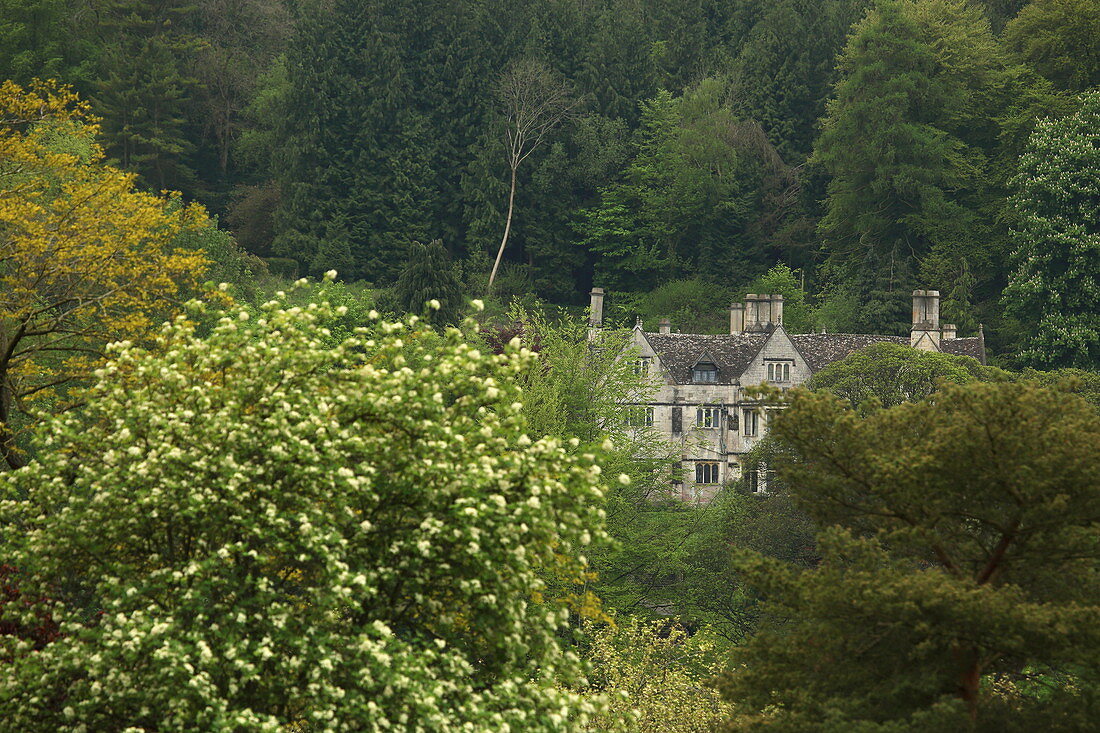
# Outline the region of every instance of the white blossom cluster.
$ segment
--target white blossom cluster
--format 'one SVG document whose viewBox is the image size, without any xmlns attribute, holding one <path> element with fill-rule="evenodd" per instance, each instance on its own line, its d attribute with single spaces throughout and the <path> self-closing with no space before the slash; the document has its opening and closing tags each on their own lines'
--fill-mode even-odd
<svg viewBox="0 0 1100 733">
<path fill-rule="evenodd" d="M 559 606 L 540 602 L 540 569 L 575 557 L 573 573 L 583 573 L 584 544 L 602 542 L 599 470 L 589 457 L 573 457 L 557 442 L 526 437 L 514 377 L 536 357 L 514 341 L 500 357 L 477 350 L 469 337 L 473 324 L 438 335 L 412 318 L 400 323 L 376 321 L 332 349 L 325 322 L 339 313 L 324 302 L 294 308 L 277 299 L 256 310 L 221 313 L 205 337 L 184 316 L 165 326 L 152 350 L 117 343 L 110 363 L 99 371 L 84 414 L 55 420 L 31 467 L 0 476 L 0 535 L 5 561 L 19 568 L 24 596 L 53 598 L 63 637 L 34 652 L 10 636 L 1 639 L 0 688 L 0 728 L 24 731 L 553 731 L 583 729 L 595 703 L 562 690 L 581 683 L 581 664 L 561 646 L 567 613 Z"/>
<path fill-rule="evenodd" d="M 1012 256 L 1014 271 L 1005 293 L 1006 310 L 1028 326 L 1028 334 L 1019 356 L 1027 362 L 1044 367 L 1069 366 L 1091 367 L 1100 360 L 1100 91 L 1094 90 L 1081 95 L 1079 111 L 1064 118 L 1041 121 L 1030 137 L 1027 150 L 1020 158 L 1018 175 L 1013 179 L 1013 239 L 1017 248 Z"/>
</svg>

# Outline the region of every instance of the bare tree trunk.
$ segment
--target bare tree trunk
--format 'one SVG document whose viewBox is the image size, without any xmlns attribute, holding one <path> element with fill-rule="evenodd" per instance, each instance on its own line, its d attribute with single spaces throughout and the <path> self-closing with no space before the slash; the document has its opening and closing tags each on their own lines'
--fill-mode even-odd
<svg viewBox="0 0 1100 733">
<path fill-rule="evenodd" d="M 516 189 L 517 175 L 517 170 L 514 165 L 511 170 L 511 178 L 509 199 L 505 230 L 498 251 L 488 284 L 487 291 L 491 292 L 507 241 L 509 237 L 513 213 L 514 199 Z"/>
</svg>

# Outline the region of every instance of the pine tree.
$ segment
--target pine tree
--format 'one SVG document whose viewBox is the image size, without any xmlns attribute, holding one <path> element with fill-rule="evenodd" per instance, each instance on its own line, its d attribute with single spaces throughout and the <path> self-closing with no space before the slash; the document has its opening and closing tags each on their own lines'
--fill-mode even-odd
<svg viewBox="0 0 1100 733">
<path fill-rule="evenodd" d="M 640 117 L 639 101 L 653 96 L 658 91 L 658 71 L 652 43 L 652 26 L 648 21 L 645 5 L 641 0 L 607 0 L 602 13 L 594 20 L 594 28 L 577 81 L 580 91 L 594 95 L 597 111 L 606 116 L 625 120 L 632 127 L 638 124 Z"/>
<path fill-rule="evenodd" d="M 1073 366 L 1089 369 L 1100 368 L 1100 209 L 1096 206 L 1100 196 L 1100 90 L 1083 93 L 1077 113 L 1060 120 L 1047 120 L 1039 124 L 1019 165 L 1019 173 L 1013 180 L 1013 205 L 1016 224 L 1013 233 L 1014 251 L 1011 260 L 1015 269 L 1004 295 L 1005 311 L 1019 321 L 1026 335 L 1019 359 L 1024 363 L 1042 368 Z"/>
<path fill-rule="evenodd" d="M 168 0 L 158 3 L 149 3 L 138 0 L 106 0 L 100 6 L 99 23 L 105 38 L 99 48 L 97 77 L 93 87 L 92 99 L 95 110 L 104 117 L 103 134 L 107 152 L 123 167 L 137 172 L 148 187 L 158 190 L 179 190 L 192 195 L 202 192 L 191 159 L 197 142 L 188 127 L 197 79 L 194 74 L 194 59 L 198 46 L 197 38 L 188 32 L 196 7 L 186 0 Z"/>
<path fill-rule="evenodd" d="M 780 447 L 770 466 L 818 527 L 819 564 L 808 570 L 750 553 L 738 553 L 734 564 L 742 579 L 763 592 L 774 620 L 738 649 L 721 689 L 741 714 L 725 730 L 812 731 L 1069 731 L 1090 729 L 1097 701 L 1100 598 L 1096 569 L 1100 554 L 1100 414 L 1081 398 L 1027 383 L 944 385 L 934 399 L 875 410 L 863 418 L 831 394 L 799 392 L 788 409 L 776 412 L 769 432 Z M 1042 694 L 1029 693 L 1027 686 L 1039 684 Z"/>
<path fill-rule="evenodd" d="M 430 188 L 430 127 L 409 101 L 410 88 L 398 50 L 401 42 L 389 18 L 376 6 L 341 0 L 331 6 L 322 2 L 304 7 L 288 57 L 289 91 L 282 138 L 286 157 L 281 166 L 282 204 L 276 218 L 275 253 L 295 258 L 314 273 L 336 268 L 346 277 L 383 282 L 396 276 L 411 242 L 429 233 L 434 196 Z"/>
<path fill-rule="evenodd" d="M 825 103 L 836 79 L 835 60 L 843 45 L 848 31 L 867 6 L 866 0 L 783 0 L 772 5 L 754 27 L 732 66 L 733 88 L 732 100 L 735 113 L 761 123 L 769 139 L 787 162 L 793 165 L 801 163 L 810 153 L 817 124 L 825 111 Z"/>
</svg>

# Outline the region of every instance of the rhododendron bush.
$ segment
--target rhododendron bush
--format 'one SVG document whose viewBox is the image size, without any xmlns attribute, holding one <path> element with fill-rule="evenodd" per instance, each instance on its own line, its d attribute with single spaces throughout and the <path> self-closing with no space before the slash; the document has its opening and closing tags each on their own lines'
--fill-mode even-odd
<svg viewBox="0 0 1100 733">
<path fill-rule="evenodd" d="M 214 314 L 215 326 L 202 336 L 195 330 L 202 303 L 164 327 L 150 351 L 118 343 L 88 397 L 88 411 L 50 423 L 36 463 L 0 477 L 0 542 L 6 562 L 19 569 L 22 594 L 51 598 L 60 636 L 37 651 L 17 635 L 0 639 L 0 702 L 3 727 L 26 731 L 324 730 L 568 730 L 585 726 L 595 703 L 565 691 L 583 684 L 578 658 L 564 649 L 567 609 L 541 601 L 539 569 L 566 563 L 577 577 L 586 573 L 585 545 L 602 541 L 599 469 L 591 455 L 570 456 L 557 441 L 527 438 L 513 377 L 536 357 L 514 341 L 498 356 L 471 347 L 470 325 L 438 334 L 412 318 L 398 324 L 375 321 L 334 347 L 324 323 L 340 313 L 324 302 L 293 308 L 278 299 L 257 309 Z"/>
</svg>

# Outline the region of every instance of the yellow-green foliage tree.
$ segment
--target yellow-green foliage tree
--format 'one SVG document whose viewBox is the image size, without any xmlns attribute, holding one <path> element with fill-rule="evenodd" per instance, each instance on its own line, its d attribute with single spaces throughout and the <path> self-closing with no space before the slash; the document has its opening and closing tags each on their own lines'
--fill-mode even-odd
<svg viewBox="0 0 1100 733">
<path fill-rule="evenodd" d="M 589 624 L 587 628 L 591 636 L 591 646 L 586 656 L 592 665 L 590 677 L 592 689 L 608 697 L 610 709 L 595 716 L 590 729 L 599 731 L 620 730 L 641 733 L 702 733 L 713 730 L 716 724 L 731 714 L 732 706 L 722 701 L 717 691 L 707 683 L 724 669 L 726 658 L 724 648 L 708 629 L 690 635 L 684 627 L 671 620 L 648 622 L 631 617 L 618 626 Z"/>
<path fill-rule="evenodd" d="M 97 121 L 71 90 L 48 82 L 36 82 L 26 89 L 9 81 L 0 85 L 0 458 L 0 465 L 16 467 L 23 463 L 12 416 L 26 410 L 32 402 L 61 394 L 74 379 L 87 374 L 101 359 L 102 347 L 111 340 L 140 338 L 164 313 L 181 288 L 193 287 L 206 262 L 201 254 L 176 248 L 173 243 L 181 232 L 207 224 L 205 212 L 199 206 L 169 207 L 166 198 L 134 190 L 134 176 L 105 164 L 103 151 L 96 142 Z"/>
</svg>

